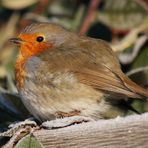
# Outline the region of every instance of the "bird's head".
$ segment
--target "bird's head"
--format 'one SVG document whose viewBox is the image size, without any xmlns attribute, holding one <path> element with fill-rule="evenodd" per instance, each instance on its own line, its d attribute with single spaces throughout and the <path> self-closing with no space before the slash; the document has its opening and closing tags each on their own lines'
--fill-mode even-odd
<svg viewBox="0 0 148 148">
<path fill-rule="evenodd" d="M 19 45 L 20 46 L 20 50 L 21 54 L 25 59 L 38 54 L 45 51 L 45 50 L 49 50 L 55 47 L 57 47 L 64 43 L 65 41 L 68 37 L 68 31 L 62 27 L 58 25 L 50 23 L 36 23 L 28 26 L 23 30 L 22 31 L 17 38 L 11 38 L 10 41 L 14 43 Z"/>
</svg>

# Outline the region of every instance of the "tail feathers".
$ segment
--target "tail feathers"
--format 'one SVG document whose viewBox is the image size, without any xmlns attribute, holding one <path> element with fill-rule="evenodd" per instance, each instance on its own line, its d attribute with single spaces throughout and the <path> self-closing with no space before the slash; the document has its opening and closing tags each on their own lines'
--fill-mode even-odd
<svg viewBox="0 0 148 148">
<path fill-rule="evenodd" d="M 122 81 L 127 88 L 136 95 L 135 96 L 135 97 L 133 95 L 133 99 L 134 98 L 136 97 L 136 98 L 141 98 L 141 99 L 145 98 L 148 99 L 148 90 L 145 89 L 138 85 L 132 81 L 127 77 L 124 75 L 122 75 Z"/>
</svg>

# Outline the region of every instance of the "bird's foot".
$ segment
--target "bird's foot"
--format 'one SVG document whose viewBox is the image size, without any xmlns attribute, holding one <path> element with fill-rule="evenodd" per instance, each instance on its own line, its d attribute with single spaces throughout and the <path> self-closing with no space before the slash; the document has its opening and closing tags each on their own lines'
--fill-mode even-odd
<svg viewBox="0 0 148 148">
<path fill-rule="evenodd" d="M 81 116 L 74 116 L 70 117 L 60 118 L 59 119 L 48 121 L 42 123 L 42 127 L 46 129 L 54 129 L 66 127 L 71 125 L 78 124 L 83 122 L 87 122 L 94 121 L 92 118 Z"/>
</svg>

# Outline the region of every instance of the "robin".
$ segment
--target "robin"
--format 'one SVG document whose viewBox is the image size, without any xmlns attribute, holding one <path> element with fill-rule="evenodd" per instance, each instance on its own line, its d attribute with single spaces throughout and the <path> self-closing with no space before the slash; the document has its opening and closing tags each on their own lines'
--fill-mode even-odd
<svg viewBox="0 0 148 148">
<path fill-rule="evenodd" d="M 125 104 L 127 98 L 137 98 L 141 99 L 148 98 L 148 91 L 131 81 L 121 70 L 118 60 L 109 45 L 104 41 L 84 36 L 80 36 L 75 33 L 71 32 L 56 24 L 50 23 L 36 23 L 28 26 L 21 32 L 17 38 L 12 38 L 11 42 L 18 44 L 20 48 L 15 67 L 17 87 L 19 93 L 22 97 L 23 103 L 33 116 L 41 122 L 58 118 L 78 116 L 89 117 L 95 120 L 112 118 L 125 115 L 126 111 L 129 106 Z"/>
</svg>

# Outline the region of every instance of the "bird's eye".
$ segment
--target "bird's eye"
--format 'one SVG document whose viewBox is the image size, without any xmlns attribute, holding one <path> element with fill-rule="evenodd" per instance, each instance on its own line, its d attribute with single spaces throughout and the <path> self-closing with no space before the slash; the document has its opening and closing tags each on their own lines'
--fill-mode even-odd
<svg viewBox="0 0 148 148">
<path fill-rule="evenodd" d="M 42 42 L 44 39 L 44 37 L 40 36 L 39 35 L 36 39 L 37 42 Z"/>
</svg>

